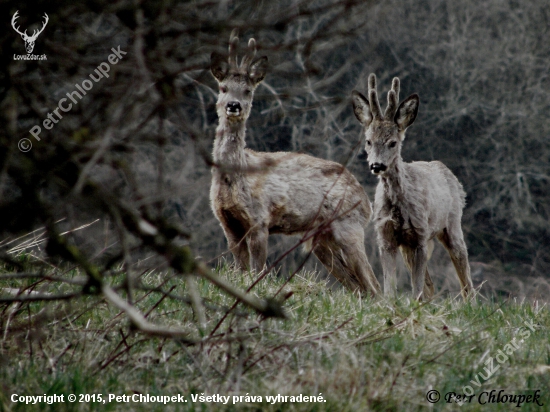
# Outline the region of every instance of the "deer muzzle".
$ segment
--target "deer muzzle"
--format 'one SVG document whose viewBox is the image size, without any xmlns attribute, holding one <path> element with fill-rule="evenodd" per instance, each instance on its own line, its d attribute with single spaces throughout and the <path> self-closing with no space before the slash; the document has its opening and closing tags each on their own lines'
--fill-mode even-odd
<svg viewBox="0 0 550 412">
<path fill-rule="evenodd" d="M 376 175 L 377 175 L 387 170 L 387 166 L 381 163 L 372 163 L 370 166 L 371 172 Z"/>
<path fill-rule="evenodd" d="M 229 116 L 239 116 L 242 110 L 241 104 L 238 102 L 235 101 L 227 103 L 226 108 L 226 114 Z"/>
</svg>

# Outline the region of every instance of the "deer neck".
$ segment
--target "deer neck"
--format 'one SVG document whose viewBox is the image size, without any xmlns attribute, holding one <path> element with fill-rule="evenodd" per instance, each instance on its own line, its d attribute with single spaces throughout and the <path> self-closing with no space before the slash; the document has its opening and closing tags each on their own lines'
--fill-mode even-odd
<svg viewBox="0 0 550 412">
<path fill-rule="evenodd" d="M 225 168 L 230 168 L 241 169 L 246 167 L 246 159 L 244 150 L 246 145 L 245 138 L 246 129 L 245 122 L 233 123 L 228 122 L 226 119 L 220 119 L 220 122 L 216 131 L 216 135 L 214 143 L 213 156 L 214 162 Z"/>
<path fill-rule="evenodd" d="M 386 198 L 389 203 L 395 206 L 400 205 L 406 197 L 405 191 L 406 185 L 405 183 L 408 179 L 407 170 L 400 156 L 395 163 L 380 178 L 380 182 L 383 186 L 384 191 L 383 191 Z"/>
</svg>

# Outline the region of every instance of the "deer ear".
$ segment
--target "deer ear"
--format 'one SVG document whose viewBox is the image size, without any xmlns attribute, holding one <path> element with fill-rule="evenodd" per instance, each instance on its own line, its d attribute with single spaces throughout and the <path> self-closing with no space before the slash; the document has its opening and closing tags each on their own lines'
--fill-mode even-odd
<svg viewBox="0 0 550 412">
<path fill-rule="evenodd" d="M 229 70 L 229 65 L 227 61 L 226 57 L 214 51 L 211 55 L 211 64 L 210 68 L 212 73 L 216 79 L 220 82 L 224 80 Z"/>
<path fill-rule="evenodd" d="M 372 121 L 373 117 L 370 109 L 370 105 L 368 99 L 359 92 L 354 90 L 352 93 L 352 102 L 355 116 L 363 126 L 368 127 Z"/>
<path fill-rule="evenodd" d="M 251 63 L 248 69 L 248 73 L 252 82 L 256 85 L 260 83 L 265 77 L 267 72 L 267 68 L 268 58 L 265 56 L 263 56 Z"/>
<path fill-rule="evenodd" d="M 399 106 L 394 117 L 394 121 L 398 126 L 400 131 L 406 130 L 415 120 L 418 112 L 419 104 L 419 97 L 417 94 L 413 94 L 403 101 Z"/>
</svg>

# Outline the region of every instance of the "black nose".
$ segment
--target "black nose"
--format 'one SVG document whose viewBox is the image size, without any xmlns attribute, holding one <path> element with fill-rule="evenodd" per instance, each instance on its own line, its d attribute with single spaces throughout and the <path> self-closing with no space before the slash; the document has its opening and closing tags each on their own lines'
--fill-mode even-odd
<svg viewBox="0 0 550 412">
<path fill-rule="evenodd" d="M 383 164 L 379 163 L 374 163 L 370 165 L 370 168 L 373 173 L 377 174 L 386 170 L 387 168 L 387 166 Z"/>
<path fill-rule="evenodd" d="M 226 107 L 229 112 L 238 112 L 242 110 L 241 107 L 240 103 L 235 101 L 233 102 L 229 102 Z"/>
</svg>

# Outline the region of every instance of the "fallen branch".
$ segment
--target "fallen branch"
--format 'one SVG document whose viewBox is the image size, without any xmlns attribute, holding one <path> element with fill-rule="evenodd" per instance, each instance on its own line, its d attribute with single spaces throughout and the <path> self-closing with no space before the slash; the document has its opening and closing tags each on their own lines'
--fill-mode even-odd
<svg viewBox="0 0 550 412">
<path fill-rule="evenodd" d="M 109 286 L 103 284 L 102 289 L 103 295 L 107 301 L 121 310 L 126 314 L 132 323 L 132 325 L 144 334 L 162 337 L 175 338 L 179 340 L 183 343 L 191 345 L 198 342 L 188 338 L 188 332 L 179 329 L 159 326 L 153 324 L 146 320 L 142 313 L 123 299 Z"/>
</svg>

